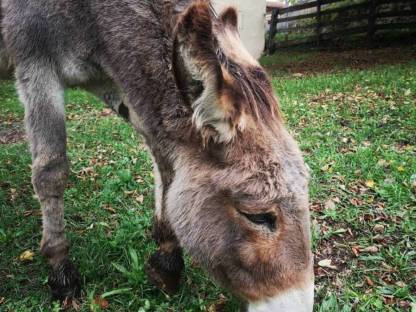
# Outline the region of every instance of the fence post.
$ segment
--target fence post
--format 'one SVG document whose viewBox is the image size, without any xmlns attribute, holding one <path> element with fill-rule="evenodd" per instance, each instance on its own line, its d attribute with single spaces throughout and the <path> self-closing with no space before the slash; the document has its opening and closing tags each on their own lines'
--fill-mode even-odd
<svg viewBox="0 0 416 312">
<path fill-rule="evenodd" d="M 270 26 L 269 35 L 267 46 L 267 50 L 269 54 L 273 54 L 275 52 L 276 46 L 275 41 L 275 37 L 277 33 L 277 27 L 278 21 L 279 9 L 273 9 L 272 14 L 271 22 Z"/>
<path fill-rule="evenodd" d="M 321 25 L 322 27 L 321 18 L 321 1 L 323 0 L 317 0 L 317 26 L 316 30 L 317 40 L 317 46 L 320 46 L 321 42 Z"/>
<path fill-rule="evenodd" d="M 376 7 L 377 5 L 376 0 L 371 0 L 369 1 L 368 26 L 367 37 L 369 42 L 371 42 L 373 41 L 376 30 Z"/>
</svg>

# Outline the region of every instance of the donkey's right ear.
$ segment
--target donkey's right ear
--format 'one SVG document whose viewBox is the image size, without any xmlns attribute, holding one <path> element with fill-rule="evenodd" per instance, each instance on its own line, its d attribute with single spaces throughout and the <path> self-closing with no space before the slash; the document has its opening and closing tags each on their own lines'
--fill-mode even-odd
<svg viewBox="0 0 416 312">
<path fill-rule="evenodd" d="M 173 69 L 178 87 L 193 109 L 193 121 L 197 129 L 201 131 L 201 134 L 205 141 L 213 140 L 217 142 L 229 142 L 235 136 L 236 126 L 234 119 L 235 115 L 232 101 L 223 101 L 222 96 L 225 83 L 223 70 L 217 56 L 218 42 L 214 34 L 213 16 L 208 1 L 199 0 L 191 5 L 180 15 L 175 28 L 175 33 L 173 64 Z"/>
<path fill-rule="evenodd" d="M 183 74 L 184 70 L 192 79 L 200 81 L 204 83 L 212 82 L 221 83 L 221 67 L 216 56 L 217 44 L 213 31 L 212 13 L 210 8 L 206 1 L 200 0 L 191 5 L 179 16 L 174 33 L 175 38 L 174 47 L 174 66 L 175 74 Z"/>
</svg>

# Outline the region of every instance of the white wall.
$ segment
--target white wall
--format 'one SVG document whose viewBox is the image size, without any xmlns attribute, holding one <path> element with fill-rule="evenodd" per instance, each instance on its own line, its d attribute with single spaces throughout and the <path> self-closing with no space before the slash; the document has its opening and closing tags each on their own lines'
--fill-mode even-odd
<svg viewBox="0 0 416 312">
<path fill-rule="evenodd" d="M 265 24 L 266 0 L 213 0 L 213 3 L 218 13 L 226 6 L 233 6 L 237 8 L 239 12 L 239 27 L 242 40 L 245 46 L 248 50 L 255 58 L 259 58 L 264 50 L 265 42 Z"/>
</svg>

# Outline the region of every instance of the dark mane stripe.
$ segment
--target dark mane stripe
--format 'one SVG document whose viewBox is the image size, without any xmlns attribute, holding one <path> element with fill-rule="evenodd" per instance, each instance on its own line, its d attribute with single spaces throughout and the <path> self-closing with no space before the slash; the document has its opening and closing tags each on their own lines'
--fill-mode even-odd
<svg viewBox="0 0 416 312">
<path fill-rule="evenodd" d="M 242 104 L 246 104 L 249 114 L 250 112 L 254 118 L 266 121 L 270 121 L 276 117 L 280 117 L 279 108 L 269 79 L 264 71 L 261 67 L 255 67 L 251 65 L 243 66 L 235 62 L 224 54 L 224 53 L 219 47 L 217 50 L 217 58 L 222 65 L 234 79 L 236 90 L 243 98 Z"/>
</svg>

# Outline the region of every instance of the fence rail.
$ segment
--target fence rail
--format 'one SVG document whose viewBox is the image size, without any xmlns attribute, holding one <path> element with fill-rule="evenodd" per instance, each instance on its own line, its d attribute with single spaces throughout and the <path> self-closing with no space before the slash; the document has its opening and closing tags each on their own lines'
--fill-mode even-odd
<svg viewBox="0 0 416 312">
<path fill-rule="evenodd" d="M 315 44 L 319 46 L 322 42 L 342 37 L 348 37 L 352 35 L 365 34 L 368 41 L 372 41 L 379 30 L 416 29 L 416 0 L 365 0 L 360 3 L 351 3 L 345 0 L 317 0 L 281 9 L 274 9 L 271 14 L 270 27 L 267 43 L 267 50 L 271 55 L 277 48 L 303 44 Z M 279 41 L 275 36 L 280 33 L 287 35 L 293 33 L 305 34 L 308 31 L 313 31 L 313 35 L 306 35 L 302 38 L 297 40 L 291 40 Z M 294 25 L 283 27 L 278 27 L 286 23 L 293 23 Z M 396 5 L 402 6 L 399 10 L 391 7 Z M 343 29 L 339 30 L 333 28 L 341 25 Z M 385 19 L 399 19 L 399 21 L 390 20 L 386 22 Z M 339 3 L 340 7 L 333 7 Z M 407 20 L 414 18 L 411 22 Z M 309 22 L 303 25 L 302 22 Z"/>
</svg>

